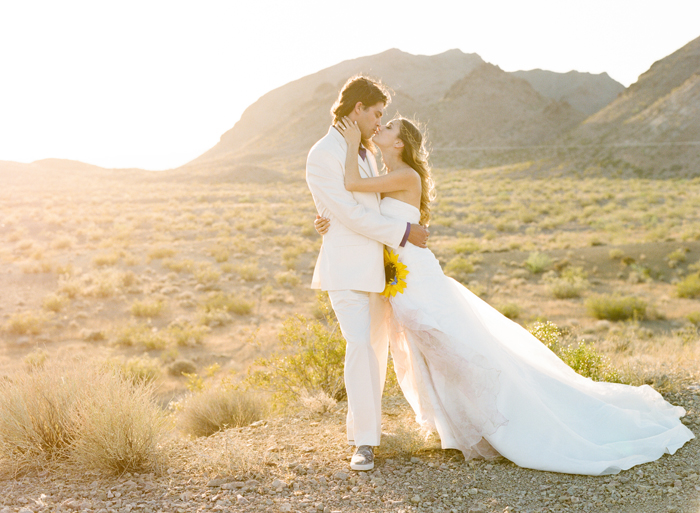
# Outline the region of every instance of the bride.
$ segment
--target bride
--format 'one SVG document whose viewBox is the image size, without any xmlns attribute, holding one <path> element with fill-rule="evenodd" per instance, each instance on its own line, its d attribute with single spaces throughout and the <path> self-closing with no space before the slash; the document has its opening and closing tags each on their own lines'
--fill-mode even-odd
<svg viewBox="0 0 700 513">
<path fill-rule="evenodd" d="M 408 244 L 387 256 L 395 260 L 393 280 L 385 292 L 392 307 L 390 345 L 399 383 L 421 426 L 438 431 L 443 448 L 460 449 L 466 458 L 503 456 L 521 467 L 565 473 L 593 475 L 614 474 L 638 464 L 656 460 L 666 453 L 672 454 L 695 436 L 679 419 L 686 411 L 665 401 L 660 394 L 647 385 L 636 387 L 613 383 L 595 382 L 578 374 L 525 329 L 505 317 L 452 278 L 446 277 L 432 251 Z M 372 140 L 381 151 L 387 173 L 377 177 L 361 178 L 356 155 L 360 144 L 360 129 L 346 118 L 337 125 L 348 144 L 345 178 L 346 190 L 382 193 L 381 208 L 382 215 L 428 226 L 431 200 L 435 194 L 422 133 L 409 120 L 398 118 L 383 126 Z M 318 218 L 315 225 L 322 235 L 329 227 L 328 219 Z"/>
</svg>

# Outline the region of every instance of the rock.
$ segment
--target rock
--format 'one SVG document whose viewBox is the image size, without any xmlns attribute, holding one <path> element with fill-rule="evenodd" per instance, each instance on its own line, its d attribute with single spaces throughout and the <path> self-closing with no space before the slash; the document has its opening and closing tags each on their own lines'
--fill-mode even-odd
<svg viewBox="0 0 700 513">
<path fill-rule="evenodd" d="M 237 494 L 236 499 L 237 499 L 237 503 L 242 504 L 247 504 L 248 502 L 249 501 L 242 496 L 243 495 Z"/>
<path fill-rule="evenodd" d="M 256 421 L 251 424 L 250 423 L 250 427 L 255 428 L 265 426 L 267 423 L 267 421 L 263 420 L 260 420 Z"/>
<path fill-rule="evenodd" d="M 283 512 L 290 512 L 292 511 L 292 507 L 290 503 L 284 503 L 280 505 L 280 511 Z"/>
<path fill-rule="evenodd" d="M 272 483 L 272 488 L 276 489 L 285 488 L 289 485 L 285 482 L 279 479 L 275 479 Z"/>
<path fill-rule="evenodd" d="M 333 474 L 333 479 L 337 480 L 344 481 L 349 478 L 349 475 L 345 472 L 340 471 Z"/>
<path fill-rule="evenodd" d="M 209 481 L 207 484 L 208 487 L 220 487 L 224 484 L 230 482 L 230 478 L 217 478 Z"/>
<path fill-rule="evenodd" d="M 414 464 L 419 463 L 422 461 L 419 458 L 415 457 L 411 457 L 411 458 L 410 462 Z"/>
<path fill-rule="evenodd" d="M 420 503 L 422 499 L 421 499 L 420 495 L 416 494 L 410 499 L 412 503 L 417 504 L 419 504 Z"/>
<path fill-rule="evenodd" d="M 19 513 L 34 513 L 31 509 L 27 507 L 24 507 L 19 510 Z M 7 510 L 9 512 L 13 511 L 8 508 L 4 508 L 6 509 L 3 509 L 3 512 Z"/>
<path fill-rule="evenodd" d="M 222 489 L 231 490 L 240 489 L 238 488 L 242 488 L 246 485 L 242 482 L 241 482 L 235 481 L 237 482 L 230 482 L 222 484 L 221 487 Z"/>
</svg>

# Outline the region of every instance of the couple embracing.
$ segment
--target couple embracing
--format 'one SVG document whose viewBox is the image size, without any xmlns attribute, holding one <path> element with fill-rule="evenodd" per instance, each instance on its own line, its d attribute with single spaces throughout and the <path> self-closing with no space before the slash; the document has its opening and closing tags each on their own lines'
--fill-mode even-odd
<svg viewBox="0 0 700 513">
<path fill-rule="evenodd" d="M 348 79 L 332 109 L 333 125 L 308 153 L 306 176 L 319 216 L 315 224 L 324 241 L 313 274 L 312 287 L 327 291 L 346 343 L 345 382 L 348 399 L 347 430 L 348 443 L 357 447 L 350 463 L 353 470 L 371 470 L 374 466 L 373 447 L 379 446 L 381 434 L 381 399 L 386 373 L 389 346 L 400 386 L 422 426 L 438 432 L 443 448 L 460 449 L 466 458 L 502 456 L 523 467 L 565 473 L 596 475 L 615 473 L 674 452 L 695 435 L 678 420 L 686 411 L 667 402 L 648 385 L 638 387 L 593 381 L 576 373 L 525 329 L 506 318 L 459 283 L 443 274 L 440 264 L 426 247 L 433 187 L 423 133 L 410 121 L 399 117 L 384 125 L 380 123 L 391 96 L 380 83 L 362 75 Z M 379 170 L 373 153 L 379 148 L 386 173 Z M 392 273 L 393 286 L 387 283 L 385 256 Z"/>
</svg>

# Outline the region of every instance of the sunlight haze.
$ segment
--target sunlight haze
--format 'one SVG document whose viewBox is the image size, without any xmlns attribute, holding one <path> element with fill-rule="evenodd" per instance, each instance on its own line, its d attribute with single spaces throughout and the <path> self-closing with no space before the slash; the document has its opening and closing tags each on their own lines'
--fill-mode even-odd
<svg viewBox="0 0 700 513">
<path fill-rule="evenodd" d="M 354 2 L 351 15 L 347 3 L 321 1 L 195 2 L 35 2 L 0 2 L 0 160 L 28 162 L 46 158 L 72 159 L 109 168 L 139 168 L 157 170 L 178 167 L 208 150 L 236 123 L 245 108 L 272 89 L 342 61 L 397 48 L 408 53 L 431 55 L 454 49 L 476 54 L 507 71 L 539 68 L 554 71 L 606 72 L 627 87 L 654 63 L 700 35 L 700 4 L 696 1 L 593 1 L 582 3 L 546 1 L 522 2 Z"/>
</svg>

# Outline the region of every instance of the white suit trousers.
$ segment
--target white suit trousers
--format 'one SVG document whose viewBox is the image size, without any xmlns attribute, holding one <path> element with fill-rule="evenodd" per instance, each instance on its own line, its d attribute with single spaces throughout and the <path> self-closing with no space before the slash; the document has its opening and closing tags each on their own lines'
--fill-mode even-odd
<svg viewBox="0 0 700 513">
<path fill-rule="evenodd" d="M 388 336 L 385 320 L 388 308 L 388 302 L 378 293 L 348 290 L 328 291 L 330 300 L 346 342 L 346 352 L 344 374 L 345 384 L 348 398 L 347 435 L 349 444 L 358 446 L 363 445 L 378 446 L 381 438 L 381 399 L 386 376 L 388 352 Z"/>
</svg>

